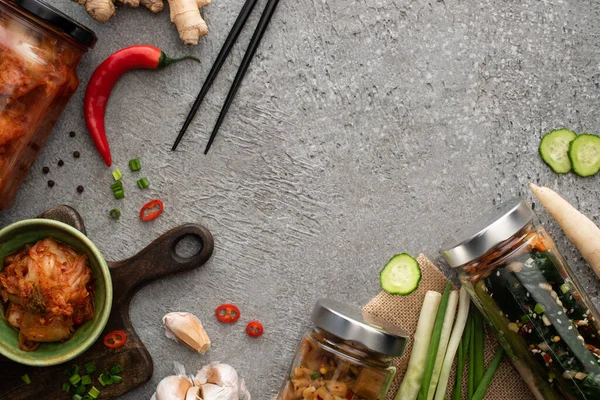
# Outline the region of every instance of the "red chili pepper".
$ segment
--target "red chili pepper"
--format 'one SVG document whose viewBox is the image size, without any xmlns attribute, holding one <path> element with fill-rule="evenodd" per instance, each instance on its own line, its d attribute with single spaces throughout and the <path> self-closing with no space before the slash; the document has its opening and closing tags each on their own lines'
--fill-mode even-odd
<svg viewBox="0 0 600 400">
<path fill-rule="evenodd" d="M 232 304 L 223 304 L 218 307 L 215 312 L 217 318 L 220 322 L 229 324 L 234 323 L 239 320 L 240 316 L 240 311 L 238 307 Z"/>
<path fill-rule="evenodd" d="M 256 321 L 252 321 L 247 325 L 246 329 L 246 333 L 250 336 L 256 338 L 262 335 L 264 331 L 263 325 L 260 322 Z"/>
<path fill-rule="evenodd" d="M 103 342 L 105 346 L 113 349 L 121 347 L 124 345 L 127 339 L 127 335 L 124 331 L 117 330 L 110 333 L 105 336 Z"/>
<path fill-rule="evenodd" d="M 161 215 L 164 209 L 164 205 L 162 201 L 157 199 L 158 200 L 153 200 L 144 205 L 140 211 L 140 219 L 144 221 L 148 221 L 156 219 L 157 217 Z"/>
<path fill-rule="evenodd" d="M 84 112 L 87 126 L 96 147 L 103 158 L 107 166 L 111 166 L 112 160 L 109 145 L 106 136 L 104 119 L 106 107 L 112 90 L 117 81 L 127 72 L 134 69 L 161 69 L 176 62 L 187 59 L 199 61 L 196 57 L 187 56 L 174 59 L 169 57 L 158 48 L 148 45 L 135 45 L 115 52 L 99 65 L 91 77 L 86 90 Z"/>
</svg>

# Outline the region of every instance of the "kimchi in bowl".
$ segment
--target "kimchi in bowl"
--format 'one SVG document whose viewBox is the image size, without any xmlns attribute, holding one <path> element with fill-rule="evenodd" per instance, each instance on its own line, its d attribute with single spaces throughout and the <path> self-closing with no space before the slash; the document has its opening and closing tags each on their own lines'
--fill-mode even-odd
<svg viewBox="0 0 600 400">
<path fill-rule="evenodd" d="M 7 310 L 2 302 L 0 309 L 0 353 L 6 357 L 21 364 L 36 366 L 48 366 L 64 363 L 80 355 L 92 345 L 99 338 L 107 323 L 111 310 L 113 293 L 111 277 L 107 264 L 97 248 L 83 233 L 68 225 L 58 221 L 42 219 L 29 219 L 12 224 L 0 230 L 0 271 L 6 267 L 4 260 L 9 256 L 29 245 L 34 245 L 43 239 L 50 238 L 61 244 L 67 245 L 78 253 L 87 255 L 88 265 L 91 270 L 91 280 L 93 287 L 93 317 L 80 325 L 75 326 L 72 335 L 67 339 L 61 342 L 50 342 L 42 343 L 33 351 L 24 351 L 19 348 L 19 331 L 9 324 L 4 314 Z"/>
</svg>

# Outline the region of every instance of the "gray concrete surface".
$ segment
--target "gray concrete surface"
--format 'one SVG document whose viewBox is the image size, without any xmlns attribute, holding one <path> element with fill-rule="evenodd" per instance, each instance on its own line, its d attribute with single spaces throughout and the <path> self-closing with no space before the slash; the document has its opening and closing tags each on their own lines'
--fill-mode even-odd
<svg viewBox="0 0 600 400">
<path fill-rule="evenodd" d="M 55 6 L 93 28 L 100 38 L 97 47 L 84 57 L 79 69 L 82 82 L 21 190 L 15 205 L 0 216 L 0 226 L 35 215 L 60 203 L 75 206 L 86 219 L 89 235 L 109 260 L 129 257 L 169 228 L 188 222 L 202 223 L 213 231 L 217 246 L 212 260 L 202 269 L 149 285 L 134 298 L 131 311 L 135 327 L 153 356 L 156 370 L 151 381 L 124 399 L 149 398 L 158 382 L 172 371 L 172 360 L 183 362 L 190 372 L 215 359 L 233 364 L 245 378 L 255 399 L 266 400 L 276 393 L 316 298 L 328 296 L 361 306 L 378 292 L 378 271 L 393 254 L 404 251 L 436 258 L 441 242 L 467 220 L 500 201 L 520 194 L 531 199 L 525 184 L 533 180 L 552 187 L 598 221 L 598 177 L 587 179 L 553 174 L 538 157 L 537 148 L 542 133 L 564 125 L 576 131 L 600 132 L 600 5 L 595 0 L 466 0 L 282 1 L 269 30 L 210 154 L 201 153 L 265 0 L 262 0 L 178 152 L 169 148 L 241 6 L 242 1 L 217 0 L 203 12 L 212 31 L 198 47 L 189 49 L 181 45 L 166 12 L 155 16 L 145 10 L 118 9 L 118 17 L 103 25 L 91 20 L 80 6 L 70 0 L 55 0 Z M 174 55 L 191 53 L 203 59 L 202 65 L 183 63 L 161 72 L 140 71 L 128 74 L 115 89 L 106 115 L 115 164 L 126 171 L 129 158 L 140 157 L 152 187 L 144 192 L 131 188 L 125 201 L 114 201 L 108 188 L 112 178 L 87 136 L 82 115 L 83 90 L 93 69 L 108 55 L 121 47 L 144 42 L 154 44 Z M 191 311 L 203 319 L 215 344 L 206 356 L 195 355 L 164 337 L 160 319 L 168 311 Z M 225 301 L 240 304 L 245 317 L 263 320 L 267 332 L 259 341 L 246 338 L 243 325 L 221 326 L 212 317 L 214 308 Z M 540 215 L 585 286 L 597 301 L 599 283 L 547 215 L 540 210 Z M 155 197 L 165 200 L 166 213 L 154 223 L 141 223 L 136 215 L 143 202 Z M 115 206 L 124 211 L 120 222 L 111 221 L 106 214 Z M 126 183 L 133 188 L 134 176 L 125 172 Z M 79 161 L 70 156 L 74 149 L 83 152 Z M 46 164 L 53 170 L 47 178 L 41 171 Z M 75 192 L 78 183 L 87 188 L 81 196 Z M 54 189 L 46 187 L 48 177 L 56 181 Z M 64 168 L 55 167 L 59 157 L 66 161 Z M 79 133 L 76 139 L 67 137 L 71 129 Z"/>
</svg>

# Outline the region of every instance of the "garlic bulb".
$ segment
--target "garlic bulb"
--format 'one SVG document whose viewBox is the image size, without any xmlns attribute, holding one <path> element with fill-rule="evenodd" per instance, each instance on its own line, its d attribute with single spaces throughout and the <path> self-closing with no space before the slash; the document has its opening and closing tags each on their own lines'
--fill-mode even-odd
<svg viewBox="0 0 600 400">
<path fill-rule="evenodd" d="M 177 342 L 183 343 L 193 350 L 198 352 L 201 354 L 205 354 L 210 348 L 211 342 L 206 332 L 199 319 L 192 314 L 184 312 L 173 312 L 163 316 L 163 322 L 165 329 L 165 335 L 169 338 Z"/>
<path fill-rule="evenodd" d="M 213 362 L 201 369 L 194 379 L 194 382 L 202 384 L 207 383 L 215 384 L 219 386 L 230 386 L 239 387 L 239 378 L 235 369 L 231 366 L 227 364 L 222 364 L 218 362 Z"/>
<path fill-rule="evenodd" d="M 189 388 L 186 394 L 185 400 L 202 400 L 204 397 L 203 390 L 202 392 L 202 387 L 195 386 L 190 388 Z"/>
<path fill-rule="evenodd" d="M 193 379 L 195 385 L 202 386 L 204 394 L 203 399 L 206 400 L 251 400 L 250 393 L 247 391 L 244 380 L 240 380 L 236 370 L 230 365 L 213 362 L 201 369 Z"/>
<path fill-rule="evenodd" d="M 216 385 L 214 384 L 207 383 L 202 385 L 203 391 L 203 400 L 239 400 L 238 392 L 237 388 Z"/>
<path fill-rule="evenodd" d="M 160 381 L 156 389 L 155 400 L 182 400 L 186 399 L 186 394 L 193 384 L 187 377 L 183 376 L 169 376 Z"/>
</svg>

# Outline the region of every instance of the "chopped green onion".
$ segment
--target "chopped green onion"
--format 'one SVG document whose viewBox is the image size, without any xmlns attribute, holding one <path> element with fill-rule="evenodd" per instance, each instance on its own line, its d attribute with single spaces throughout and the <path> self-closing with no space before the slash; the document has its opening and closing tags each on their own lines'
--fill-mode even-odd
<svg viewBox="0 0 600 400">
<path fill-rule="evenodd" d="M 81 379 L 81 384 L 84 385 L 88 385 L 92 383 L 92 381 L 90 375 L 83 375 Z"/>
<path fill-rule="evenodd" d="M 524 323 L 524 324 L 529 322 L 530 320 L 529 316 L 527 315 L 522 315 L 520 318 L 521 322 Z"/>
<path fill-rule="evenodd" d="M 78 395 L 80 394 L 75 394 L 74 396 L 73 394 L 72 400 L 82 400 L 82 396 Z"/>
<path fill-rule="evenodd" d="M 87 374 L 90 374 L 96 371 L 96 366 L 93 362 L 89 362 L 84 365 L 85 370 Z M 111 210 L 111 217 L 112 215 L 112 211 L 114 211 L 116 210 Z M 119 212 L 119 217 L 120 215 L 120 213 L 117 209 L 116 211 Z"/>
<path fill-rule="evenodd" d="M 111 367 L 109 371 L 111 375 L 115 375 L 120 373 L 123 372 L 123 368 L 119 365 L 114 365 L 116 366 Z"/>
<path fill-rule="evenodd" d="M 537 303 L 534 308 L 535 313 L 540 314 L 544 313 L 545 311 L 545 306 L 543 304 L 539 303 Z"/>
<path fill-rule="evenodd" d="M 79 385 L 75 387 L 75 392 L 78 394 L 83 396 L 86 390 L 86 389 L 84 385 Z"/>
<path fill-rule="evenodd" d="M 87 394 L 81 399 L 84 400 L 93 400 L 95 399 L 88 394 Z"/>
<path fill-rule="evenodd" d="M 567 283 L 563 283 L 560 287 L 560 291 L 564 294 L 568 293 L 571 289 L 569 285 Z"/>
<path fill-rule="evenodd" d="M 120 210 L 116 209 L 112 209 L 110 212 L 110 217 L 114 219 L 119 219 L 121 215 L 121 214 Z M 94 365 L 94 370 L 92 372 L 96 370 L 96 368 Z"/>
<path fill-rule="evenodd" d="M 310 375 L 310 379 L 313 381 L 318 380 L 320 377 L 321 376 L 320 373 L 315 371 L 316 372 L 311 373 Z"/>
<path fill-rule="evenodd" d="M 139 158 L 137 158 L 129 161 L 129 166 L 132 172 L 133 171 L 139 171 L 141 168 L 141 163 Z"/>
<path fill-rule="evenodd" d="M 122 190 L 123 188 L 123 183 L 121 181 L 117 181 L 110 185 L 111 189 L 113 192 L 113 193 L 118 190 Z"/>
<path fill-rule="evenodd" d="M 114 195 L 116 199 L 123 199 L 125 196 L 125 194 L 123 190 L 122 189 L 114 192 Z"/>
<path fill-rule="evenodd" d="M 69 382 L 64 382 L 62 386 L 62 390 L 67 393 L 69 393 L 71 386 Z"/>
<path fill-rule="evenodd" d="M 21 376 L 21 378 L 27 385 L 31 384 L 31 380 L 28 374 L 24 374 L 26 375 Z"/>
<path fill-rule="evenodd" d="M 74 374 L 74 375 L 69 378 L 69 382 L 74 386 L 76 386 L 81 380 L 81 376 L 77 373 Z"/>
<path fill-rule="evenodd" d="M 121 180 L 123 176 L 120 170 L 117 167 L 112 173 L 113 176 L 116 181 L 117 181 Z"/>
<path fill-rule="evenodd" d="M 112 381 L 111 376 L 109 372 L 104 372 L 99 376 L 98 380 L 101 384 L 103 386 L 112 385 L 113 382 Z"/>
<path fill-rule="evenodd" d="M 96 387 L 92 386 L 88 393 L 93 399 L 95 399 L 99 396 L 100 392 Z"/>
<path fill-rule="evenodd" d="M 111 378 L 112 382 L 115 384 L 120 384 L 122 381 L 122 377 L 117 375 L 113 375 Z"/>
<path fill-rule="evenodd" d="M 149 187 L 150 184 L 148 179 L 145 177 L 137 181 L 137 184 L 140 189 L 144 189 L 148 187 Z"/>
</svg>

